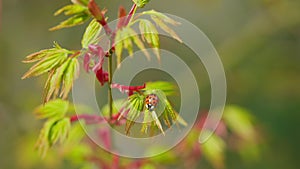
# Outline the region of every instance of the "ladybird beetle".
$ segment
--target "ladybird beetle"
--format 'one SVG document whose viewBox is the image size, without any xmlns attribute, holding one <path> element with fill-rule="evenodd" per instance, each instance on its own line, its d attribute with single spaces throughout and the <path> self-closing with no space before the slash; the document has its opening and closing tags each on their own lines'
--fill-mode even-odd
<svg viewBox="0 0 300 169">
<path fill-rule="evenodd" d="M 156 107 L 158 103 L 158 99 L 157 95 L 153 94 L 149 94 L 146 98 L 145 100 L 146 108 L 151 111 L 153 111 L 155 107 Z"/>
</svg>

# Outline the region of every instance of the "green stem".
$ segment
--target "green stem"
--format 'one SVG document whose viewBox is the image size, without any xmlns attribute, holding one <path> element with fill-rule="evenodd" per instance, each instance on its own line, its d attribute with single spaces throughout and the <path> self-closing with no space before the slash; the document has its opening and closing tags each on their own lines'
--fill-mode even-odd
<svg viewBox="0 0 300 169">
<path fill-rule="evenodd" d="M 110 119 L 112 119 L 113 115 L 113 107 L 112 90 L 111 86 L 112 84 L 112 53 L 109 52 L 108 57 L 108 72 L 109 76 L 108 85 L 109 85 L 108 90 L 108 97 L 109 111 Z M 137 7 L 134 3 L 127 17 L 125 25 L 129 25 L 128 24 L 131 20 L 136 11 Z M 106 31 L 107 35 L 111 35 L 107 32 Z M 114 38 L 112 38 L 112 42 L 113 40 Z M 111 47 L 114 48 L 114 47 L 115 46 Z M 113 37 L 113 35 L 111 36 Z M 105 22 L 105 19 L 104 20 Z"/>
<path fill-rule="evenodd" d="M 109 111 L 110 119 L 112 119 L 113 113 L 113 106 L 112 91 L 111 85 L 112 83 L 112 56 L 111 54 L 108 58 L 108 72 L 109 76 L 108 85 L 108 97 Z"/>
</svg>

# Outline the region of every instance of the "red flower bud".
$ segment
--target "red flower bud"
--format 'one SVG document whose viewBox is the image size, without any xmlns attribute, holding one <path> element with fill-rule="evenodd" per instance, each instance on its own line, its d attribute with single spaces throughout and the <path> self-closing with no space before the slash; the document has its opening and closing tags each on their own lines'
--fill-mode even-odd
<svg viewBox="0 0 300 169">
<path fill-rule="evenodd" d="M 137 92 L 145 88 L 146 86 L 146 84 L 145 84 L 141 86 L 127 86 L 114 83 L 110 86 L 113 88 L 116 88 L 120 90 L 120 92 L 125 93 L 126 93 L 130 96 L 131 95 L 135 92 Z"/>
</svg>

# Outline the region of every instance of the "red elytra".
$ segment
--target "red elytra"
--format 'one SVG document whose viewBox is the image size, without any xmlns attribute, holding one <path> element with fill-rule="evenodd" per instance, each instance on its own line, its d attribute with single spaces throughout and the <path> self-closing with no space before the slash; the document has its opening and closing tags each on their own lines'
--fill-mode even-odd
<svg viewBox="0 0 300 169">
<path fill-rule="evenodd" d="M 145 102 L 146 105 L 145 105 L 147 109 L 151 111 L 157 106 L 158 102 L 158 98 L 156 94 L 150 94 L 146 97 Z"/>
</svg>

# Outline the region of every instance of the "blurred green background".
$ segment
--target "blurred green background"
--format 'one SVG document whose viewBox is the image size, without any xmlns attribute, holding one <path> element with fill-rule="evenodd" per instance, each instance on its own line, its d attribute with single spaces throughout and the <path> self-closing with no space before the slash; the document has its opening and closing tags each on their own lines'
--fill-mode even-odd
<svg viewBox="0 0 300 169">
<path fill-rule="evenodd" d="M 260 158 L 255 161 L 247 162 L 229 152 L 226 157 L 226 167 L 232 169 L 254 169 L 265 168 L 280 169 L 284 168 L 297 169 L 300 165 L 300 134 L 299 130 L 300 118 L 300 24 L 300 1 L 293 0 L 169 0 L 152 0 L 146 9 L 155 9 L 162 12 L 166 12 L 186 19 L 198 26 L 210 39 L 219 53 L 224 65 L 227 77 L 228 89 L 227 104 L 237 104 L 246 108 L 252 112 L 257 121 L 263 141 Z M 40 104 L 41 100 L 42 86 L 45 79 L 40 78 L 21 80 L 21 76 L 30 67 L 20 62 L 26 55 L 41 49 L 51 47 L 54 40 L 68 48 L 79 48 L 84 27 L 77 27 L 66 30 L 62 30 L 55 32 L 47 32 L 48 28 L 52 27 L 64 18 L 63 16 L 53 17 L 53 12 L 60 7 L 69 3 L 68 0 L 4 0 L 2 3 L 0 37 L 0 151 L 0 168 L 6 169 L 21 168 L 30 168 L 33 164 L 51 168 L 62 161 L 57 159 L 52 159 L 42 162 L 34 152 L 34 142 L 37 138 L 41 124 L 31 113 L 34 107 Z M 107 16 L 114 20 L 120 3 L 129 9 L 131 5 L 131 0 L 111 0 L 109 1 L 99 1 L 101 6 L 106 6 L 109 10 Z M 199 66 L 194 64 L 195 69 Z M 205 88 L 200 90 L 205 92 Z"/>
</svg>

